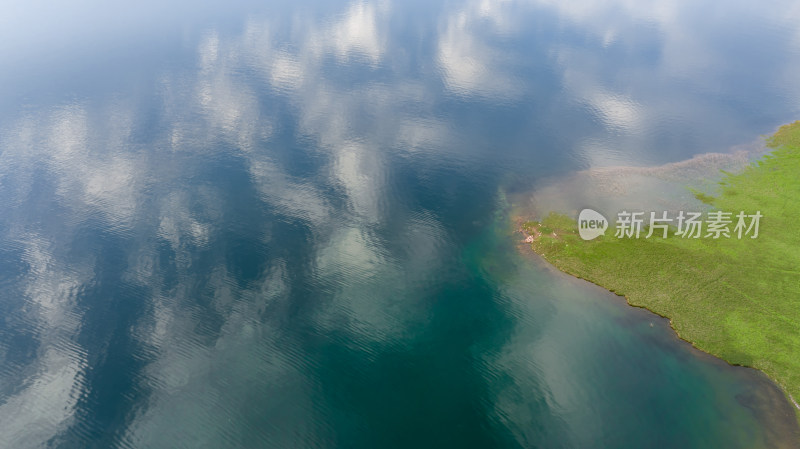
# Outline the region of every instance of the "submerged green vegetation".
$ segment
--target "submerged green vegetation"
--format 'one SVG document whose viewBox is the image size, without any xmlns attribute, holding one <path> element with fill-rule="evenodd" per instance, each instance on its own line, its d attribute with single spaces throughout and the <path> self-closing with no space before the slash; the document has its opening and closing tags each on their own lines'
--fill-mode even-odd
<svg viewBox="0 0 800 449">
<path fill-rule="evenodd" d="M 716 197 L 702 194 L 702 200 L 718 211 L 754 213 L 759 210 L 762 215 L 758 237 L 730 238 L 685 238 L 675 235 L 676 228 L 671 228 L 666 239 L 659 230 L 645 240 L 646 229 L 639 238 L 616 238 L 613 223 L 605 235 L 591 241 L 582 241 L 578 235 L 576 220 L 563 215 L 551 214 L 540 222 L 526 222 L 522 228 L 533 238 L 532 248 L 560 270 L 595 283 L 626 297 L 631 305 L 642 307 L 669 318 L 678 335 L 700 349 L 734 364 L 752 367 L 763 371 L 783 387 L 797 407 L 795 399 L 800 400 L 800 120 L 780 128 L 766 143 L 774 151 L 737 174 L 726 173 Z"/>
</svg>

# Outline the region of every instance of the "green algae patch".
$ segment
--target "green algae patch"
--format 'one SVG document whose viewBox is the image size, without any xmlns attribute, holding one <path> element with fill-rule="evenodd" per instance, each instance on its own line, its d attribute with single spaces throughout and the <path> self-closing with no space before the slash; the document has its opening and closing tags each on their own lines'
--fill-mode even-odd
<svg viewBox="0 0 800 449">
<path fill-rule="evenodd" d="M 522 226 L 534 251 L 564 272 L 591 281 L 627 298 L 631 305 L 642 307 L 669 318 L 678 335 L 700 349 L 734 364 L 752 367 L 763 371 L 785 389 L 797 409 L 800 396 L 800 120 L 780 128 L 766 143 L 774 151 L 736 174 L 726 173 L 714 198 L 704 195 L 703 199 L 718 211 L 754 213 L 759 210 L 761 217 L 757 239 L 748 235 L 741 238 L 683 238 L 675 234 L 677 228 L 671 227 L 665 239 L 660 229 L 650 238 L 632 238 L 616 238 L 613 223 L 605 235 L 589 242 L 579 238 L 576 220 L 565 215 L 551 214 L 538 222 L 526 222 Z"/>
</svg>

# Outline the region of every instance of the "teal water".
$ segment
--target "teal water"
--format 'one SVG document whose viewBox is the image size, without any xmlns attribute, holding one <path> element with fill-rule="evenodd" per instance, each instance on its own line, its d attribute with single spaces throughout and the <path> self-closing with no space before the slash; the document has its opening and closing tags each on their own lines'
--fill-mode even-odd
<svg viewBox="0 0 800 449">
<path fill-rule="evenodd" d="M 798 11 L 790 1 L 767 10 L 754 3 L 672 2 L 482 2 L 401 2 L 141 3 L 112 6 L 90 2 L 66 6 L 10 5 L 0 17 L 0 324 L 0 447 L 264 448 L 798 447 L 798 431 L 791 407 L 774 384 L 754 370 L 730 367 L 677 339 L 666 322 L 600 288 L 558 273 L 517 246 L 505 193 L 524 192 L 539 180 L 597 166 L 660 164 L 747 143 L 800 115 Z"/>
</svg>

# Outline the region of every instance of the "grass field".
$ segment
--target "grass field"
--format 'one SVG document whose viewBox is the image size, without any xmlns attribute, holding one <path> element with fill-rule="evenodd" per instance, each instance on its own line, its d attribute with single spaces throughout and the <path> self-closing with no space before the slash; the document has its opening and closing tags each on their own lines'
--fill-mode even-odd
<svg viewBox="0 0 800 449">
<path fill-rule="evenodd" d="M 531 245 L 535 251 L 562 271 L 598 284 L 626 297 L 631 305 L 643 307 L 668 318 L 679 335 L 699 348 L 734 364 L 753 367 L 763 371 L 779 384 L 794 398 L 800 401 L 800 121 L 782 127 L 766 142 L 774 151 L 740 173 L 726 174 L 716 196 L 703 195 L 701 199 L 717 210 L 733 213 L 732 231 L 737 221 L 735 215 L 741 211 L 750 214 L 760 211 L 761 215 L 758 238 L 747 236 L 715 239 L 703 237 L 695 239 L 675 236 L 676 227 L 670 228 L 667 238 L 661 238 L 661 230 L 645 240 L 646 228 L 639 239 L 614 237 L 614 217 L 606 235 L 591 241 L 582 241 L 577 233 L 577 224 L 574 218 L 552 214 L 541 221 L 524 223 L 523 230 L 536 237 Z"/>
</svg>

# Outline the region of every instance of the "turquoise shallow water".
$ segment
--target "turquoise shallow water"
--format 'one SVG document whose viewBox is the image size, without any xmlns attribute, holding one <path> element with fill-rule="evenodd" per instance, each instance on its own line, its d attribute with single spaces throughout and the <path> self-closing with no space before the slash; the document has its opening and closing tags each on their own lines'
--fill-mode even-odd
<svg viewBox="0 0 800 449">
<path fill-rule="evenodd" d="M 800 114 L 797 19 L 789 2 L 774 13 L 743 2 L 721 9 L 713 3 L 643 4 L 578 2 L 302 2 L 192 4 L 148 2 L 111 7 L 91 2 L 42 10 L 21 5 L 7 9 L 0 33 L 0 245 L 0 447 L 189 447 L 358 448 L 441 447 L 797 447 L 797 428 L 789 405 L 774 385 L 756 371 L 728 366 L 678 340 L 664 321 L 599 288 L 558 273 L 517 246 L 505 193 L 524 192 L 538 181 L 597 166 L 661 164 L 751 141 Z"/>
</svg>

